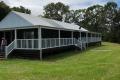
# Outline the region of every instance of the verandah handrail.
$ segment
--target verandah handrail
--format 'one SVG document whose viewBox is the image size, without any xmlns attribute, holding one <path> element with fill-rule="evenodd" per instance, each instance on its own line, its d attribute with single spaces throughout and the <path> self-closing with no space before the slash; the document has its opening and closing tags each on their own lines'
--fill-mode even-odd
<svg viewBox="0 0 120 80">
<path fill-rule="evenodd" d="M 15 47 L 15 41 L 16 40 L 12 41 L 9 45 L 5 47 L 5 56 L 7 59 L 7 57 L 10 53 Z"/>
<path fill-rule="evenodd" d="M 71 38 L 59 38 L 61 39 L 57 38 L 44 38 L 40 41 L 42 41 L 41 44 L 42 48 L 41 46 L 42 49 L 51 48 L 65 46 L 77 44 L 78 43 L 74 41 L 75 39 Z M 38 46 L 39 39 L 16 39 L 16 48 L 19 49 L 40 49 L 38 48 L 39 44 Z M 60 40 L 60 45 L 59 43 Z M 73 44 L 73 40 L 74 42 Z M 35 46 L 36 46 L 36 47 L 35 48 Z"/>
<path fill-rule="evenodd" d="M 78 43 L 77 39 L 74 38 L 43 38 L 42 41 L 42 45 L 41 43 L 43 49 L 44 48 L 49 48 L 56 47 L 65 46 L 78 44 Z M 15 40 L 10 44 L 6 47 L 8 48 L 11 44 L 12 46 L 13 42 L 17 44 L 14 44 L 14 48 L 15 47 L 19 49 L 40 49 L 38 48 L 39 44 L 38 46 L 39 40 L 37 39 L 17 39 Z M 87 41 L 85 37 L 81 37 L 81 40 L 79 37 L 78 40 L 81 41 L 83 43 L 91 42 L 95 42 L 100 41 L 100 38 L 96 37 L 91 37 L 93 38 L 90 37 L 89 36 Z M 59 43 L 60 40 L 60 45 Z"/>
<path fill-rule="evenodd" d="M 45 38 L 41 39 L 42 43 L 41 41 L 41 47 L 42 45 L 41 49 L 45 49 L 50 48 L 59 47 L 66 46 L 75 45 L 81 48 L 86 48 L 86 43 L 89 42 L 87 43 L 92 42 L 96 42 L 101 41 L 101 38 L 97 37 L 87 37 L 88 39 L 85 38 L 85 37 L 81 37 L 81 40 L 79 37 L 78 39 L 74 38 Z M 7 57 L 11 52 L 13 49 L 31 49 L 36 50 L 34 49 L 39 50 L 39 39 L 16 39 L 7 46 L 6 47 L 5 51 L 6 53 L 6 59 Z"/>
</svg>

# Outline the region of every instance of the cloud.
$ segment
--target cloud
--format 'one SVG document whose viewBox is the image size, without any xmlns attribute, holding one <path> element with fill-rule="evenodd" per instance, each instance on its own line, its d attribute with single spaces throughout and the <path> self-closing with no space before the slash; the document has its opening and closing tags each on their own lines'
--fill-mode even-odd
<svg viewBox="0 0 120 80">
<path fill-rule="evenodd" d="M 4 0 L 5 3 L 12 7 L 15 6 L 21 6 L 21 5 L 25 7 L 30 9 L 31 10 L 33 15 L 36 15 L 43 14 L 43 7 L 48 4 L 52 2 L 57 3 L 57 2 L 61 2 L 65 4 L 70 6 L 70 9 L 75 9 L 73 10 L 79 9 L 86 8 L 93 5 L 97 4 L 101 4 L 102 5 L 109 1 L 112 1 L 110 0 Z M 0 0 L 0 1 L 4 1 L 2 0 Z M 113 0 L 115 1 L 117 0 Z"/>
</svg>

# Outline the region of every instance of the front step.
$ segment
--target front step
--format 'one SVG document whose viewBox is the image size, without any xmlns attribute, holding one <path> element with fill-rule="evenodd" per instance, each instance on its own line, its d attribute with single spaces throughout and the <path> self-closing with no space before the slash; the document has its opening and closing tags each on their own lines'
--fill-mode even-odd
<svg viewBox="0 0 120 80">
<path fill-rule="evenodd" d="M 5 54 L 6 53 L 2 52 L 0 54 L 0 60 L 1 60 L 5 59 Z"/>
</svg>

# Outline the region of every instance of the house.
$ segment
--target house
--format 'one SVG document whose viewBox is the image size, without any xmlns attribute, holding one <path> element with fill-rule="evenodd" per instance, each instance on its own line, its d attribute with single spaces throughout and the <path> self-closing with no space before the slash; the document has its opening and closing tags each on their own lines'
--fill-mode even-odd
<svg viewBox="0 0 120 80">
<path fill-rule="evenodd" d="M 85 49 L 89 43 L 100 43 L 101 41 L 101 34 L 99 33 L 91 32 L 83 28 L 80 28 L 80 26 L 73 24 L 71 24 L 54 20 L 50 19 L 42 18 L 43 17 L 38 17 L 23 13 L 12 11 L 0 22 L 0 39 L 3 37 L 5 37 L 7 41 L 7 45 L 5 49 L 5 58 L 7 58 L 9 54 L 10 55 L 13 50 L 40 50 L 40 57 L 42 60 L 42 50 L 44 49 L 48 49 L 60 47 L 73 45 L 80 48 L 81 49 Z M 0 41 L 1 43 L 1 39 Z"/>
</svg>

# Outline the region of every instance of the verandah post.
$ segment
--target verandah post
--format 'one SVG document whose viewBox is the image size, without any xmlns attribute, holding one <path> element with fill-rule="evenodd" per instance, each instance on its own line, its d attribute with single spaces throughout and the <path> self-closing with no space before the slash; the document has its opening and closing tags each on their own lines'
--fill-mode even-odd
<svg viewBox="0 0 120 80">
<path fill-rule="evenodd" d="M 16 43 L 17 35 L 17 30 L 15 28 L 14 32 L 15 36 L 15 49 L 17 46 L 17 41 Z"/>
<path fill-rule="evenodd" d="M 92 33 L 90 33 L 91 35 L 91 41 L 89 42 L 93 42 Z"/>
<path fill-rule="evenodd" d="M 59 48 L 61 45 L 61 36 L 60 29 L 58 34 L 59 36 L 58 35 L 59 38 Z"/>
<path fill-rule="evenodd" d="M 71 33 L 72 42 L 72 46 L 74 44 L 73 39 L 73 30 Z"/>
<path fill-rule="evenodd" d="M 41 27 L 39 25 L 38 30 L 38 41 L 39 45 L 38 45 L 40 52 L 40 60 L 42 60 L 42 45 L 41 47 L 42 43 L 41 31 Z"/>
<path fill-rule="evenodd" d="M 81 50 L 83 49 L 82 37 L 81 32 L 80 30 L 80 38 Z"/>
<path fill-rule="evenodd" d="M 86 32 L 86 44 L 88 48 L 88 32 Z"/>
</svg>

